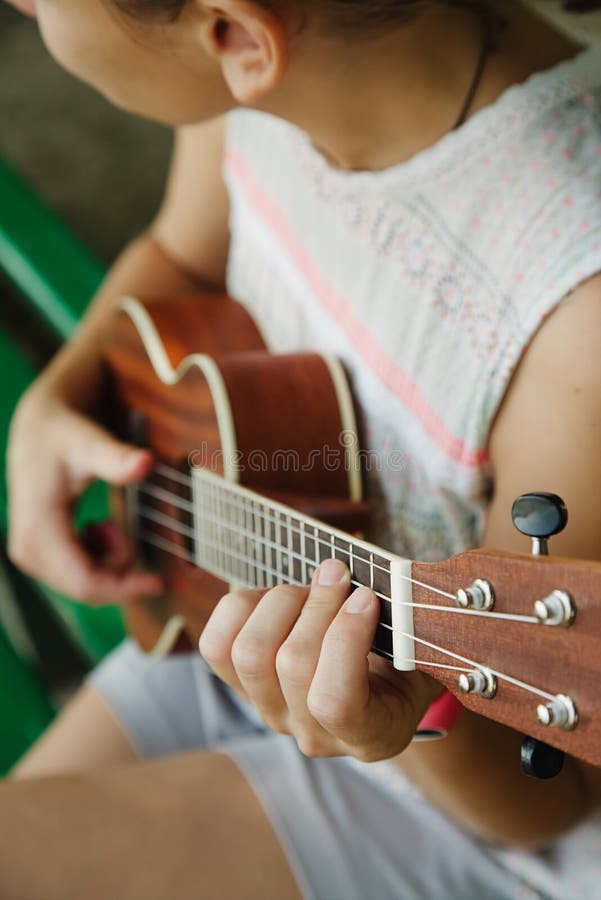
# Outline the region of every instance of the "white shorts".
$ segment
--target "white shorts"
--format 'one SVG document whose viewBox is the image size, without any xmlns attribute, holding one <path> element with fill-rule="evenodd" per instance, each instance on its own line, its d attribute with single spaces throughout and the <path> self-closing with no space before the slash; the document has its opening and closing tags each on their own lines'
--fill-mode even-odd
<svg viewBox="0 0 601 900">
<path fill-rule="evenodd" d="M 253 788 L 277 834 L 303 897 L 321 900 L 528 900 L 540 897 L 571 900 L 550 876 L 543 890 L 512 870 L 504 854 L 464 833 L 424 799 L 391 763 L 364 764 L 347 758 L 309 759 L 302 754 L 293 739 L 267 730 L 254 711 L 211 673 L 198 654 L 156 660 L 139 652 L 131 642 L 124 643 L 91 674 L 90 681 L 111 706 L 142 757 L 152 758 L 199 749 L 217 750 L 231 756 Z M 528 854 L 544 877 L 548 861 Z"/>
</svg>

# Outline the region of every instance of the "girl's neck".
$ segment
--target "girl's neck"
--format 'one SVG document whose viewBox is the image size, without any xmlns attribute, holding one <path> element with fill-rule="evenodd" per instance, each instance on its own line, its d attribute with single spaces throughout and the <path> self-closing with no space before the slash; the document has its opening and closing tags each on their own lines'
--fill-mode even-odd
<svg viewBox="0 0 601 900">
<path fill-rule="evenodd" d="M 334 166 L 351 170 L 381 170 L 402 162 L 441 139 L 454 125 L 474 77 L 485 35 L 482 22 L 466 14 L 442 8 L 423 16 L 409 25 L 391 31 L 376 39 L 343 43 L 330 37 L 305 35 L 293 49 L 289 69 L 278 90 L 271 95 L 263 108 L 296 124 L 311 136 L 314 144 Z M 576 54 L 581 48 L 517 4 L 504 2 L 502 6 L 506 25 L 499 30 L 496 49 L 490 53 L 467 117 L 496 100 L 509 87 Z"/>
</svg>

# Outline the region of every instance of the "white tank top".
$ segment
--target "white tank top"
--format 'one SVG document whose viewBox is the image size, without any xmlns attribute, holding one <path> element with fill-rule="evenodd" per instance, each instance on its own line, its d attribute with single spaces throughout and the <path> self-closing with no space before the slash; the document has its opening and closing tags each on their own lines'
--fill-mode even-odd
<svg viewBox="0 0 601 900">
<path fill-rule="evenodd" d="M 231 246 L 227 276 L 228 293 L 248 306 L 273 351 L 319 349 L 337 354 L 346 364 L 365 423 L 366 487 L 372 510 L 371 540 L 403 555 L 424 560 L 444 558 L 479 543 L 492 485 L 487 446 L 492 421 L 523 352 L 545 318 L 579 283 L 601 270 L 601 50 L 589 50 L 506 91 L 495 103 L 474 115 L 465 125 L 408 161 L 378 173 L 335 170 L 295 126 L 257 111 L 237 110 L 229 115 L 224 170 L 231 201 Z M 581 826 L 546 855 L 504 853 L 503 860 L 550 897 L 601 896 L 601 832 L 598 825 Z"/>
<path fill-rule="evenodd" d="M 228 291 L 250 309 L 273 351 L 319 349 L 337 354 L 345 362 L 364 419 L 366 487 L 372 510 L 371 539 L 402 555 L 424 560 L 441 559 L 479 543 L 492 482 L 487 450 L 490 427 L 521 354 L 545 317 L 580 282 L 601 270 L 601 51 L 590 50 L 505 92 L 496 103 L 477 113 L 464 126 L 405 163 L 378 173 L 335 170 L 296 127 L 262 112 L 238 110 L 229 115 L 224 172 L 231 199 L 231 246 L 227 276 Z"/>
</svg>

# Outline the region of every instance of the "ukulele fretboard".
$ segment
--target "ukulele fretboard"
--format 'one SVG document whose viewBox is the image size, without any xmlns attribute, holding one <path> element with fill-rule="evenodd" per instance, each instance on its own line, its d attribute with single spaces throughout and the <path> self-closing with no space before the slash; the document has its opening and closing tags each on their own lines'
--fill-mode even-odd
<svg viewBox="0 0 601 900">
<path fill-rule="evenodd" d="M 323 560 L 334 557 L 345 563 L 350 570 L 353 586 L 365 585 L 373 589 L 380 599 L 381 613 L 374 648 L 387 655 L 392 654 L 391 617 L 391 562 L 397 558 L 368 543 L 329 526 L 242 486 L 228 481 L 206 469 L 194 468 L 189 476 L 164 465 L 158 465 L 151 479 L 128 491 L 130 522 L 141 543 L 181 557 L 237 587 L 268 588 L 281 583 L 300 585 L 310 584 L 314 571 Z"/>
</svg>

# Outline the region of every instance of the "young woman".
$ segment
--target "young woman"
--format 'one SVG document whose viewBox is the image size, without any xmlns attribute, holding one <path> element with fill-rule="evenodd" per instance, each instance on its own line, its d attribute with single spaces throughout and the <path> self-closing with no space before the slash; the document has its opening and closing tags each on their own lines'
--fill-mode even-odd
<svg viewBox="0 0 601 900">
<path fill-rule="evenodd" d="M 554 544 L 565 555 L 598 558 L 601 534 L 601 360 L 600 55 L 581 48 L 514 2 L 383 0 L 39 0 L 35 10 L 46 45 L 59 61 L 119 105 L 179 127 L 172 173 L 159 217 L 115 265 L 79 332 L 24 398 L 14 421 L 10 459 L 12 555 L 23 568 L 86 602 L 126 601 L 161 590 L 158 576 L 131 569 L 125 537 L 110 528 L 102 563 L 89 557 L 71 530 L 70 508 L 86 483 L 99 477 L 120 485 L 143 477 L 153 464 L 149 453 L 119 443 L 94 423 L 103 330 L 119 295 L 163 296 L 200 286 L 223 288 L 248 305 L 273 349 L 321 347 L 344 358 L 366 417 L 369 449 L 384 458 L 368 481 L 375 541 L 412 558 L 441 558 L 477 544 L 524 549 L 513 533 L 508 510 L 515 495 L 541 486 L 565 496 L 572 525 Z M 402 675 L 368 654 L 376 616 L 376 598 L 365 588 L 349 594 L 348 571 L 331 561 L 322 564 L 311 587 L 232 594 L 220 603 L 201 640 L 201 651 L 220 681 L 198 657 L 151 663 L 127 643 L 103 664 L 2 790 L 3 838 L 0 895 L 8 897 L 190 897 L 449 898 L 569 897 L 599 890 L 600 831 L 587 817 L 599 806 L 599 772 L 571 759 L 553 782 L 529 781 L 518 770 L 520 735 L 466 712 L 443 743 L 410 746 L 411 735 L 439 688 L 424 675 Z M 401 472 L 386 472 L 385 453 L 401 450 L 406 463 Z M 129 768 L 122 763 L 184 752 L 191 754 Z M 60 828 L 47 825 L 60 803 Z M 580 859 L 582 845 L 598 849 Z"/>
</svg>

